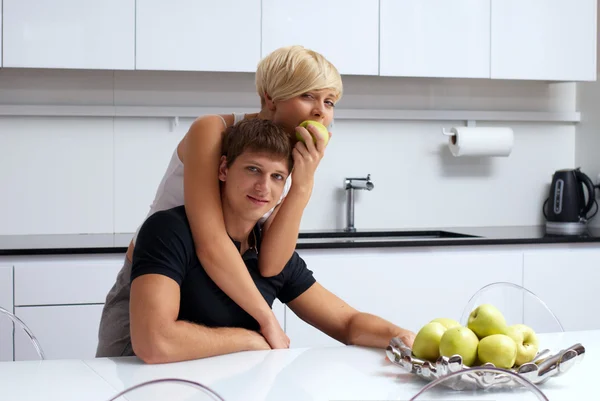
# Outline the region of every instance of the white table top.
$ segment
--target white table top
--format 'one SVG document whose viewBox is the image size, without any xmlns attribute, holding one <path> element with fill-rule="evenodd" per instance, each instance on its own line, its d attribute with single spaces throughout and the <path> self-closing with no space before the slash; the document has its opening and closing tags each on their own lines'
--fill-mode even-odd
<svg viewBox="0 0 600 401">
<path fill-rule="evenodd" d="M 189 379 L 211 387 L 228 401 L 255 401 L 408 400 L 427 383 L 386 361 L 384 350 L 350 346 L 245 352 L 186 362 L 158 365 L 147 365 L 136 358 L 102 358 L 80 361 L 68 360 L 13 362 L 0 363 L 0 400 L 42 400 L 53 401 L 76 400 L 107 400 L 122 390 L 145 381 L 167 377 Z M 600 330 L 540 335 L 541 347 L 559 350 L 581 342 L 587 350 L 584 359 L 563 376 L 553 378 L 539 387 L 552 400 L 595 399 L 597 378 L 593 373 L 593 364 L 600 361 Z M 127 399 L 135 401 L 148 400 L 208 400 L 191 387 L 167 383 L 138 389 L 126 395 Z M 425 393 L 422 399 L 469 400 L 537 400 L 532 393 L 526 390 L 461 392 L 445 390 Z"/>
</svg>

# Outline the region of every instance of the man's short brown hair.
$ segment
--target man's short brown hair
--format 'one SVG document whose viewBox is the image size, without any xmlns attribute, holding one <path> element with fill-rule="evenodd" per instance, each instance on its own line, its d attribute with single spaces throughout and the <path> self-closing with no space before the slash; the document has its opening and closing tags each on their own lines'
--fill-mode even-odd
<svg viewBox="0 0 600 401">
<path fill-rule="evenodd" d="M 293 165 L 292 151 L 293 147 L 293 143 L 289 134 L 280 127 L 269 120 L 255 118 L 253 119 L 245 119 L 227 128 L 224 134 L 222 150 L 222 155 L 226 156 L 227 162 L 227 167 L 230 167 L 237 157 L 246 151 L 250 151 L 266 153 L 276 157 L 287 160 L 288 166 L 288 172 L 291 172 Z"/>
</svg>

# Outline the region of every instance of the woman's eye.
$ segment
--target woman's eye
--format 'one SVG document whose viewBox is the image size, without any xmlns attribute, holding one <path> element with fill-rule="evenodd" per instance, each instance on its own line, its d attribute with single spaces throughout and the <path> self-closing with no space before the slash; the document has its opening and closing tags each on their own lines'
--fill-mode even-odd
<svg viewBox="0 0 600 401">
<path fill-rule="evenodd" d="M 283 176 L 279 174 L 274 174 L 273 177 L 277 180 L 283 180 Z"/>
<path fill-rule="evenodd" d="M 331 107 L 335 107 L 335 103 L 331 101 L 326 101 L 326 104 L 330 106 Z"/>
</svg>

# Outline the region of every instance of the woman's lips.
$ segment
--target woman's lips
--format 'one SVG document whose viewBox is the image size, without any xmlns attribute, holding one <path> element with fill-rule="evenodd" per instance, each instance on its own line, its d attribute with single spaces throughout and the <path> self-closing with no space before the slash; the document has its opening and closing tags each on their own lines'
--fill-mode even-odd
<svg viewBox="0 0 600 401">
<path fill-rule="evenodd" d="M 266 200 L 264 200 L 253 197 L 249 195 L 247 195 L 248 199 L 253 203 L 257 205 L 262 206 L 266 205 L 269 202 Z"/>
</svg>

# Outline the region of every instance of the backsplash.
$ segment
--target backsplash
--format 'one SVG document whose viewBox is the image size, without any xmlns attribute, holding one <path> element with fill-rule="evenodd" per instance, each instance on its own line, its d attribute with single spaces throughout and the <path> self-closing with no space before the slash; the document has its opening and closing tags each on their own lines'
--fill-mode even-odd
<svg viewBox="0 0 600 401">
<path fill-rule="evenodd" d="M 338 120 L 334 123 L 332 139 L 317 174 L 313 195 L 300 225 L 303 230 L 342 228 L 345 223 L 344 178 L 370 175 L 376 187 L 370 192 L 356 191 L 355 226 L 359 229 L 543 224 L 541 209 L 554 169 L 575 167 L 576 125 L 563 123 L 481 122 L 479 126 L 510 126 L 515 132 L 515 147 L 509 158 L 454 158 L 448 149 L 441 129 L 465 124 L 459 121 Z M 48 117 L 6 117 L 0 117 L 0 227 L 0 234 L 133 232 L 143 220 L 174 148 L 193 120 L 183 117 L 173 131 L 169 118 Z M 253 74 L 215 73 L 30 70 L 0 70 L 0 104 L 189 106 L 222 107 L 230 111 L 255 110 L 258 100 L 253 83 Z M 575 111 L 576 84 L 549 84 L 542 82 L 387 78 L 344 76 L 345 95 L 338 109 L 414 109 L 514 111 Z"/>
</svg>

